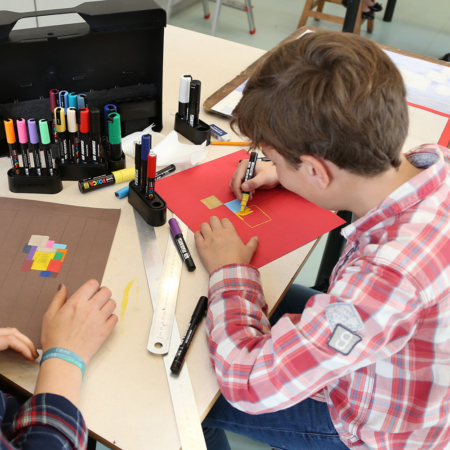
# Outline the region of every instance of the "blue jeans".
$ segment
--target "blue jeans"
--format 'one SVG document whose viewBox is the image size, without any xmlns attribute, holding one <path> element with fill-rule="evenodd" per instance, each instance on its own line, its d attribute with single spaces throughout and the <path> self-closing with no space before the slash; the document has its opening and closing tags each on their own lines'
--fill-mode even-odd
<svg viewBox="0 0 450 450">
<path fill-rule="evenodd" d="M 331 420 L 326 403 L 316 401 L 309 398 L 287 409 L 267 414 L 251 415 L 238 410 L 229 404 L 221 395 L 203 422 L 203 430 L 208 450 L 231 450 L 224 429 L 250 438 L 268 445 L 275 449 L 292 450 L 302 449 L 313 450 L 343 450 L 348 448 L 340 440 Z M 287 313 L 301 314 L 310 297 L 318 292 L 300 285 L 292 285 L 270 319 L 271 325 L 275 324 L 281 316 Z"/>
</svg>

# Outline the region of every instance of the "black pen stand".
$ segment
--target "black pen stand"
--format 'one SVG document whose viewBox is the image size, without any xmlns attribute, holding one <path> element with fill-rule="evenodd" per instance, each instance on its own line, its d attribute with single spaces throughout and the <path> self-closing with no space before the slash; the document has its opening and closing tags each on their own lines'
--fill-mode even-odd
<svg viewBox="0 0 450 450">
<path fill-rule="evenodd" d="M 59 158 L 55 160 L 57 169 L 60 171 L 62 180 L 80 181 L 81 180 L 109 174 L 114 171 L 120 170 L 126 168 L 125 154 L 122 151 L 122 156 L 120 160 L 112 160 L 106 156 L 102 159 L 102 163 L 99 164 L 89 163 L 84 164 L 80 163 L 76 164 L 72 163 L 62 164 Z"/>
<path fill-rule="evenodd" d="M 41 168 L 41 176 L 37 175 L 35 168 L 30 168 L 29 176 L 25 174 L 25 170 L 22 166 L 20 169 L 20 174 L 15 174 L 12 168 L 7 172 L 9 190 L 14 193 L 51 194 L 55 194 L 59 192 L 63 189 L 60 173 L 57 169 L 53 169 L 53 175 L 48 174 L 47 168 Z"/>
<path fill-rule="evenodd" d="M 166 221 L 167 204 L 155 191 L 154 198 L 150 200 L 145 197 L 135 185 L 135 181 L 134 180 L 129 183 L 129 190 L 128 201 L 133 207 L 143 218 L 147 224 L 156 227 L 164 225 Z"/>
<path fill-rule="evenodd" d="M 175 115 L 175 120 L 174 129 L 190 141 L 197 145 L 201 145 L 205 140 L 207 141 L 206 145 L 210 145 L 211 139 L 211 130 L 210 126 L 206 123 L 200 120 L 197 126 L 195 127 L 190 126 L 189 122 L 181 119 L 177 112 Z"/>
</svg>

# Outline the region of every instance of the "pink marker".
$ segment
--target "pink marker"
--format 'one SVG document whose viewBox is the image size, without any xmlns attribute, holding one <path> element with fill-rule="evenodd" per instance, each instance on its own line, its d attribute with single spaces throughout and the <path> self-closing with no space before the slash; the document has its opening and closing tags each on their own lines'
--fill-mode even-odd
<svg viewBox="0 0 450 450">
<path fill-rule="evenodd" d="M 22 154 L 23 165 L 25 173 L 28 176 L 30 173 L 30 157 L 28 143 L 28 139 L 27 128 L 25 119 L 21 118 L 16 121 L 20 146 Z"/>
</svg>

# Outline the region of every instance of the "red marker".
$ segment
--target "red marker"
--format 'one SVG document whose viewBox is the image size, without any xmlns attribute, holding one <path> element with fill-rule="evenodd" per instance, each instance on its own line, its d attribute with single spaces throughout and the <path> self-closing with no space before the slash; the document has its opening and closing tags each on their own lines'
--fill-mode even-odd
<svg viewBox="0 0 450 450">
<path fill-rule="evenodd" d="M 155 182 L 156 172 L 156 166 L 157 156 L 154 152 L 150 151 L 148 159 L 147 168 L 147 186 L 146 193 L 148 197 L 148 199 L 153 199 L 154 197 Z"/>
<path fill-rule="evenodd" d="M 90 117 L 88 108 L 82 108 L 79 110 L 80 116 L 80 127 L 79 129 L 80 133 L 81 155 L 81 162 L 84 164 L 90 162 L 90 150 L 89 133 L 90 129 L 89 122 Z"/>
</svg>

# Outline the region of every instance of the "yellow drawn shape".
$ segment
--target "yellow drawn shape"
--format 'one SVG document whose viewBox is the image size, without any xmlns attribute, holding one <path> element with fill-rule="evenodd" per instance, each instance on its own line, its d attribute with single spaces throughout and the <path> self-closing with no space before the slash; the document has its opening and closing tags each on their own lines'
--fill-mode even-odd
<svg viewBox="0 0 450 450">
<path fill-rule="evenodd" d="M 129 299 L 129 295 L 132 284 L 138 279 L 136 278 L 135 278 L 126 285 L 123 296 L 121 310 L 120 316 L 121 324 L 121 332 L 123 335 L 124 331 L 124 321 L 125 315 L 127 308 Z M 139 286 L 137 286 L 136 291 L 137 296 L 138 298 L 139 290 Z"/>
<path fill-rule="evenodd" d="M 55 251 L 54 253 L 42 252 L 36 251 L 33 257 L 33 263 L 31 267 L 32 270 L 45 271 L 46 271 L 48 266 L 50 262 L 54 257 L 55 255 Z"/>
<path fill-rule="evenodd" d="M 255 205 L 248 205 L 243 212 L 238 212 L 234 214 L 246 223 L 250 228 L 254 228 L 263 224 L 266 223 L 270 222 L 272 219 L 263 211 L 257 206 Z M 250 208 L 256 208 L 265 215 L 268 220 L 252 226 L 245 221 L 245 216 L 246 216 L 254 212 L 255 211 Z"/>
</svg>

